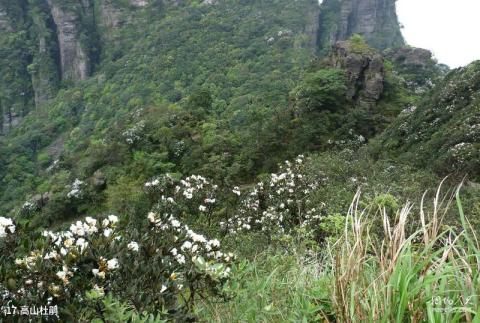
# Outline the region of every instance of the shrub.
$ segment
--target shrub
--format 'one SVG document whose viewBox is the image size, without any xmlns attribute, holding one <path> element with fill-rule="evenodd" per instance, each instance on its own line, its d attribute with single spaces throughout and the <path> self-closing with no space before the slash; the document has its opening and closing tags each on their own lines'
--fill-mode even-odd
<svg viewBox="0 0 480 323">
<path fill-rule="evenodd" d="M 79 316 L 81 309 L 90 306 L 94 309 L 101 305 L 102 298 L 98 298 L 98 304 L 92 305 L 92 292 L 100 295 L 111 293 L 123 301 L 133 305 L 138 312 L 163 310 L 165 318 L 184 320 L 190 317 L 191 309 L 197 296 L 206 294 L 221 295 L 223 285 L 229 276 L 230 265 L 234 257 L 232 253 L 225 253 L 220 250 L 220 243 L 217 239 L 210 240 L 192 230 L 171 215 L 150 212 L 147 219 L 140 220 L 125 218 L 121 220 L 113 214 L 102 220 L 88 217 L 71 225 L 67 231 L 54 232 L 46 230 L 40 237 L 20 227 L 15 237 L 6 236 L 7 240 L 1 242 L 2 261 L 1 282 L 7 282 L 0 285 L 4 299 L 18 306 L 31 303 L 55 304 L 59 306 L 63 318 L 73 320 Z M 15 227 L 12 222 L 3 221 L 9 233 L 15 232 Z"/>
</svg>

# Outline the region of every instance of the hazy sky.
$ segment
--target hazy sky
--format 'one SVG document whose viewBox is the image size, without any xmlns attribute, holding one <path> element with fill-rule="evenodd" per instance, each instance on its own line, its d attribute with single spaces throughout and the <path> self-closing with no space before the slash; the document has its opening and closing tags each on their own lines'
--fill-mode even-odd
<svg viewBox="0 0 480 323">
<path fill-rule="evenodd" d="M 452 68 L 465 65 L 475 60 L 480 60 L 480 0 L 397 0 L 397 12 L 401 23 L 404 27 L 402 32 L 408 44 L 416 47 L 420 47 L 430 49 L 439 61 L 448 65 Z"/>
</svg>

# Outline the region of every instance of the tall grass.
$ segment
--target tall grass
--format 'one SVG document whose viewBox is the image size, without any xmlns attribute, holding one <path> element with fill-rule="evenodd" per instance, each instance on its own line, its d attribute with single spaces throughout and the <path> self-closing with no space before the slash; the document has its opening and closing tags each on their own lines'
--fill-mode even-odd
<svg viewBox="0 0 480 323">
<path fill-rule="evenodd" d="M 233 298 L 227 302 L 212 302 L 212 300 L 202 300 L 197 309 L 201 321 L 210 322 L 309 322 L 318 321 L 322 314 L 321 299 L 328 299 L 331 277 L 325 276 L 321 270 L 321 265 L 317 260 L 308 259 L 297 253 L 281 253 L 269 249 L 257 255 L 254 259 L 244 261 L 235 268 L 233 282 L 227 287 L 233 294 Z"/>
<path fill-rule="evenodd" d="M 464 212 L 459 195 L 460 186 L 455 194 L 442 194 L 441 184 L 430 207 L 423 196 L 420 205 L 420 211 L 415 212 L 411 204 L 407 204 L 393 216 L 383 208 L 378 211 L 361 209 L 361 194 L 357 193 L 349 209 L 342 237 L 315 256 L 307 255 L 297 243 L 291 246 L 291 250 L 283 254 L 274 248 L 269 248 L 249 260 L 244 260 L 233 272 L 234 280 L 228 288 L 234 297 L 229 301 L 214 303 L 204 299 L 198 308 L 198 313 L 202 321 L 227 322 L 347 322 L 439 322 L 443 323 L 468 322 L 480 323 L 480 248 L 476 234 Z M 447 212 L 451 213 L 456 201 L 460 226 L 456 228 L 446 226 L 444 222 Z"/>
<path fill-rule="evenodd" d="M 411 205 L 407 204 L 397 214 L 392 224 L 385 210 L 380 211 L 383 221 L 383 235 L 379 238 L 371 233 L 372 224 L 364 212 L 359 210 L 360 192 L 356 195 L 347 217 L 344 236 L 330 250 L 335 280 L 332 296 L 334 307 L 334 316 L 341 322 L 480 322 L 479 306 L 480 284 L 480 249 L 476 235 L 464 214 L 458 190 L 456 196 L 458 211 L 462 229 L 458 230 L 444 227 L 442 222 L 452 199 L 441 198 L 441 185 L 438 190 L 430 213 L 424 212 L 424 199 L 418 218 L 419 228 L 411 234 L 407 233 L 408 223 L 414 219 Z"/>
</svg>

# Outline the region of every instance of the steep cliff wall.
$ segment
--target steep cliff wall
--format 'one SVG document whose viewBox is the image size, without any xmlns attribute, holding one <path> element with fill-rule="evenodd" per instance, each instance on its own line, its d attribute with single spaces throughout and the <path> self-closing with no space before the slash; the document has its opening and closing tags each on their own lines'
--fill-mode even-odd
<svg viewBox="0 0 480 323">
<path fill-rule="evenodd" d="M 81 42 L 81 32 L 79 11 L 82 11 L 86 8 L 79 8 L 79 6 L 67 9 L 59 5 L 55 2 L 51 0 L 48 0 L 52 16 L 56 26 L 60 53 L 61 74 L 63 80 L 72 80 L 74 81 L 83 80 L 87 78 L 90 72 L 90 59 L 84 45 Z"/>
<path fill-rule="evenodd" d="M 54 96 L 60 80 L 60 58 L 57 31 L 49 6 L 46 2 L 39 2 L 30 6 L 30 15 L 32 15 L 32 29 L 34 33 L 32 42 L 37 45 L 32 55 L 32 62 L 28 68 L 32 78 L 32 83 L 34 91 L 35 106 L 39 107 Z"/>
<path fill-rule="evenodd" d="M 145 0 L 131 0 L 127 2 L 115 0 L 0 0 L 0 64 L 0 114 L 6 115 L 7 124 L 13 124 L 14 115 L 25 115 L 34 106 L 39 107 L 56 95 L 60 80 L 75 82 L 87 79 L 98 62 L 105 45 L 112 47 L 115 42 L 114 34 L 117 29 L 132 21 L 133 10 L 147 6 L 151 1 Z"/>
<path fill-rule="evenodd" d="M 397 47 L 403 45 L 404 41 L 400 31 L 396 10 L 395 0 L 326 0 L 322 3 L 320 17 L 319 41 L 321 49 L 327 49 L 332 45 L 338 41 L 345 40 L 355 34 L 359 34 L 363 36 L 369 45 L 380 50 L 392 47 Z"/>
</svg>

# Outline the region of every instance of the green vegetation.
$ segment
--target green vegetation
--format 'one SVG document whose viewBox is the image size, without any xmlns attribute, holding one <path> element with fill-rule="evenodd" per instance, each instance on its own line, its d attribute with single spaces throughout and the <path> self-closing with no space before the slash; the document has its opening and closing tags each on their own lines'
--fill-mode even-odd
<svg viewBox="0 0 480 323">
<path fill-rule="evenodd" d="M 150 1 L 146 9 L 129 1 L 53 1 L 73 17 L 80 46 L 85 49 L 92 74 L 85 81 L 61 79 L 59 39 L 50 8 L 44 0 L 0 1 L 0 37 L 0 104 L 6 119 L 0 142 L 0 306 L 4 300 L 16 306 L 55 304 L 63 321 L 123 322 L 209 321 L 216 322 L 477 322 L 480 308 L 478 230 L 480 223 L 480 118 L 479 114 L 480 62 L 448 73 L 431 58 L 412 57 L 423 69 L 407 64 L 411 48 L 397 55 L 395 49 L 381 53 L 371 47 L 385 41 L 383 34 L 372 40 L 354 34 L 340 49 L 347 53 L 330 52 L 325 45 L 339 15 L 340 1 L 327 1 L 320 14 L 320 30 L 316 30 L 317 0 Z"/>
<path fill-rule="evenodd" d="M 389 156 L 411 162 L 418 166 L 431 168 L 441 175 L 446 175 L 452 173 L 469 174 L 471 180 L 476 181 L 480 179 L 480 171 L 479 145 L 478 140 L 480 135 L 478 107 L 479 105 L 478 92 L 480 88 L 480 62 L 475 62 L 464 68 L 458 69 L 448 74 L 442 82 L 432 91 L 431 95 L 424 97 L 418 105 L 405 110 L 385 132 L 371 145 L 373 154 L 380 157 Z"/>
</svg>

